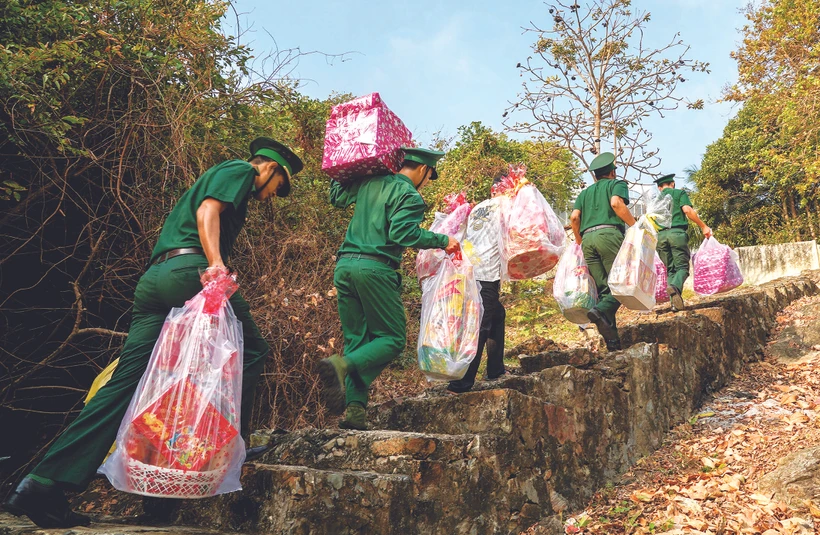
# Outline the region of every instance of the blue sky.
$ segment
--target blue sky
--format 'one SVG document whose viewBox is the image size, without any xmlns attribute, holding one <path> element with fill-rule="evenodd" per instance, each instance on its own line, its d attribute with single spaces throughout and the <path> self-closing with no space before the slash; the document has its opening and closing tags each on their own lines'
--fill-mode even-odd
<svg viewBox="0 0 820 535">
<path fill-rule="evenodd" d="M 521 33 L 530 20 L 545 25 L 548 20 L 547 7 L 539 0 L 473 1 L 418 0 L 408 3 L 389 0 L 307 0 L 299 3 L 264 0 L 235 0 L 234 4 L 245 32 L 239 39 L 261 57 L 273 49 L 300 48 L 302 52 L 317 51 L 333 54 L 348 53 L 343 60 L 311 55 L 301 58 L 290 74 L 302 81 L 302 92 L 321 99 L 335 92 L 359 95 L 378 91 L 390 108 L 400 116 L 421 143 L 429 141 L 437 131 L 454 136 L 458 127 L 476 120 L 502 131 L 502 113 L 521 88 L 516 63 L 528 56 L 535 35 Z M 739 10 L 747 0 L 633 0 L 633 9 L 648 11 L 653 15 L 647 27 L 647 40 L 658 44 L 669 40 L 676 32 L 692 48 L 688 57 L 710 63 L 711 74 L 690 75 L 679 94 L 690 99 L 704 98 L 706 105 L 703 111 L 680 110 L 648 123 L 663 161 L 659 171 L 681 173 L 689 165 L 698 165 L 707 145 L 718 138 L 737 109 L 728 104 L 716 102 L 724 86 L 736 81 L 736 65 L 729 55 L 738 45 L 745 20 Z M 236 26 L 232 17 L 228 25 Z"/>
</svg>

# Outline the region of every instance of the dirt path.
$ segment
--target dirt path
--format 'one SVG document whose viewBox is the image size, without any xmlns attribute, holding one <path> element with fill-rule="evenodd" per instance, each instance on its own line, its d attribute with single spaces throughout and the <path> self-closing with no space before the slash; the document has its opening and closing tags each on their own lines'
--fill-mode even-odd
<svg viewBox="0 0 820 535">
<path fill-rule="evenodd" d="M 761 534 L 765 535 L 820 533 L 820 501 L 793 500 L 787 504 L 782 497 L 764 494 L 758 487 L 760 478 L 777 467 L 780 460 L 798 450 L 820 445 L 820 345 L 802 349 L 794 341 L 795 326 L 817 333 L 819 317 L 807 315 L 820 311 L 820 298 L 814 297 L 796 302 L 782 313 L 765 361 L 752 364 L 738 377 L 706 403 L 698 416 L 673 430 L 660 450 L 641 461 L 616 484 L 598 493 L 588 508 L 565 521 L 564 533 L 601 534 Z M 528 533 L 539 534 L 538 528 Z"/>
</svg>

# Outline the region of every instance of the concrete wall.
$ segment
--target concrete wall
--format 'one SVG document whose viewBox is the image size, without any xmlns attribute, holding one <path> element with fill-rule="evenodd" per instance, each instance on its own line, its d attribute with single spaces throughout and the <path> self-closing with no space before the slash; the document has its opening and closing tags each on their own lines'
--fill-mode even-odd
<svg viewBox="0 0 820 535">
<path fill-rule="evenodd" d="M 814 241 L 767 245 L 747 247 L 740 247 L 736 249 L 740 260 L 740 267 L 746 284 L 755 285 L 765 283 L 781 277 L 798 275 L 805 270 L 813 270 L 820 269 L 820 257 L 818 253 L 818 244 Z"/>
</svg>

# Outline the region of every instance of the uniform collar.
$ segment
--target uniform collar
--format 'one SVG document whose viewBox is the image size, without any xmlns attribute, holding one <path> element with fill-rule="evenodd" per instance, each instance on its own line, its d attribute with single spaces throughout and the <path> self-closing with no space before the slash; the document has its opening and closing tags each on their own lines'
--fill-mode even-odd
<svg viewBox="0 0 820 535">
<path fill-rule="evenodd" d="M 396 173 L 398 174 L 394 175 L 406 181 L 415 188 L 415 185 L 410 178 L 405 175 L 401 173 Z"/>
</svg>

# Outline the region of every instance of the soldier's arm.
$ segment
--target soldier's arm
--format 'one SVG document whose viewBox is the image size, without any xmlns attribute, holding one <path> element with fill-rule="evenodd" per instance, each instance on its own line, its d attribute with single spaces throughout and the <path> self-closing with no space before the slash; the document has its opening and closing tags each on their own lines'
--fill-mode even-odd
<svg viewBox="0 0 820 535">
<path fill-rule="evenodd" d="M 361 183 L 356 183 L 345 186 L 335 180 L 331 180 L 329 199 L 330 204 L 338 208 L 345 208 L 355 203 L 360 184 Z"/>
<path fill-rule="evenodd" d="M 570 217 L 571 227 L 573 231 L 575 238 L 576 243 L 579 245 L 582 243 L 582 237 L 580 232 L 581 220 L 581 211 L 575 208 L 571 213 Z"/>
<path fill-rule="evenodd" d="M 220 249 L 220 215 L 227 207 L 229 204 L 210 197 L 204 200 L 197 210 L 196 214 L 197 226 L 201 244 L 204 252 L 209 264 L 209 268 L 225 268 Z"/>
<path fill-rule="evenodd" d="M 712 235 L 712 229 L 706 225 L 699 217 L 695 209 L 690 206 L 683 206 L 682 209 L 687 218 L 697 224 L 706 238 L 710 238 Z"/>
<path fill-rule="evenodd" d="M 458 242 L 446 235 L 431 232 L 420 227 L 426 207 L 420 195 L 413 193 L 400 196 L 393 205 L 390 215 L 390 223 L 388 235 L 390 241 L 400 246 L 421 249 L 438 248 L 447 249 L 447 253 L 456 251 Z"/>
<path fill-rule="evenodd" d="M 627 207 L 626 203 L 624 201 L 621 197 L 616 195 L 611 197 L 610 204 L 613 210 L 619 218 L 625 222 L 629 226 L 635 225 L 635 219 Z"/>
</svg>

